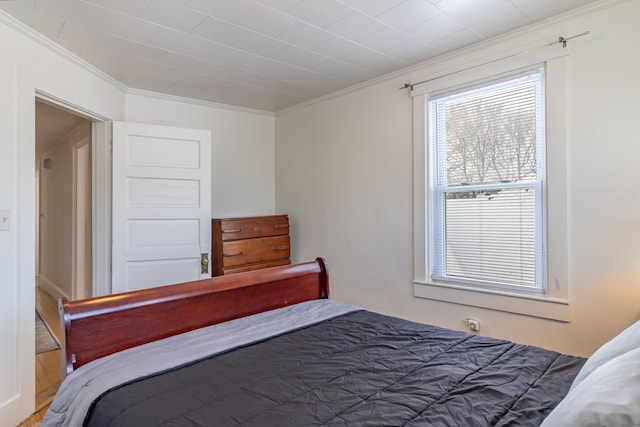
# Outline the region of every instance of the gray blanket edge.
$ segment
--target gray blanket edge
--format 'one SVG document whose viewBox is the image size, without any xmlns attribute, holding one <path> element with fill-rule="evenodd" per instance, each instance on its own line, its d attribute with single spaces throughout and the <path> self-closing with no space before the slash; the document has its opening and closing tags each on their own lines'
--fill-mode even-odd
<svg viewBox="0 0 640 427">
<path fill-rule="evenodd" d="M 81 367 L 65 378 L 42 422 L 41 427 L 59 427 L 82 426 L 87 413 L 95 400 L 108 390 L 131 381 L 161 372 L 241 346 L 246 345 L 355 311 L 363 308 L 343 304 L 330 300 L 314 300 L 214 325 L 125 350 L 93 361 Z"/>
</svg>

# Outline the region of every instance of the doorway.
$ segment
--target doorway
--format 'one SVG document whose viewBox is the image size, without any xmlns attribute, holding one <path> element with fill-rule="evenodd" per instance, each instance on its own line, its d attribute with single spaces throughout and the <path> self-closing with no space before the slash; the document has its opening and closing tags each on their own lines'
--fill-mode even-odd
<svg viewBox="0 0 640 427">
<path fill-rule="evenodd" d="M 36 176 L 39 180 L 36 184 L 36 198 L 38 207 L 36 244 L 38 281 L 40 286 L 55 298 L 62 297 L 72 299 L 91 296 L 91 156 L 91 122 L 77 115 L 43 102 L 36 101 Z"/>
<path fill-rule="evenodd" d="M 36 312 L 59 343 L 61 336 L 56 302 L 59 297 L 71 299 L 91 297 L 92 246 L 91 181 L 91 143 L 92 125 L 91 121 L 60 108 L 36 99 L 35 104 L 35 163 L 36 193 Z M 47 405 L 59 387 L 60 379 L 60 350 L 49 347 L 43 352 L 36 339 L 36 411 Z"/>
</svg>

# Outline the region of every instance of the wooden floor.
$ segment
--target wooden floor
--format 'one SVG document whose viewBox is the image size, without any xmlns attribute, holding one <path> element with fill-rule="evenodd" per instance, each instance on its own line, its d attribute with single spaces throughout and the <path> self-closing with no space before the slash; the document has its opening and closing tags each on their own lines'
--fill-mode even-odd
<svg viewBox="0 0 640 427">
<path fill-rule="evenodd" d="M 42 353 L 36 355 L 36 413 L 28 419 L 22 423 L 19 427 L 33 427 L 38 426 L 50 404 L 60 384 L 60 349 Z M 36 287 L 36 309 L 58 340 L 62 340 L 58 315 L 57 302 L 46 292 Z"/>
</svg>

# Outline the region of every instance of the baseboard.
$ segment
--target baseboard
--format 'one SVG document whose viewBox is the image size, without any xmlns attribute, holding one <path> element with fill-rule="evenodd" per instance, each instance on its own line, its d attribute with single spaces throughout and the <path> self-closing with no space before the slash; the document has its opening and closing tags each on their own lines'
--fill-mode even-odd
<svg viewBox="0 0 640 427">
<path fill-rule="evenodd" d="M 60 287 L 43 275 L 38 275 L 38 286 L 44 290 L 52 296 L 56 300 L 62 297 L 70 300 L 70 296 L 60 289 Z"/>
</svg>

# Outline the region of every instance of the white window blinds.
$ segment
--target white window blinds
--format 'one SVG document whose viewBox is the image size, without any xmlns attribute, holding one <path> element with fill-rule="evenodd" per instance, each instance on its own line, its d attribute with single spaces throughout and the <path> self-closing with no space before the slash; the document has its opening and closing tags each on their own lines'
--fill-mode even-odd
<svg viewBox="0 0 640 427">
<path fill-rule="evenodd" d="M 430 136 L 432 151 L 433 243 L 432 280 L 494 288 L 514 288 L 531 292 L 541 292 L 544 288 L 544 210 L 542 192 L 542 179 L 544 175 L 544 68 L 536 69 L 477 86 L 445 93 L 431 98 L 429 104 Z"/>
</svg>

